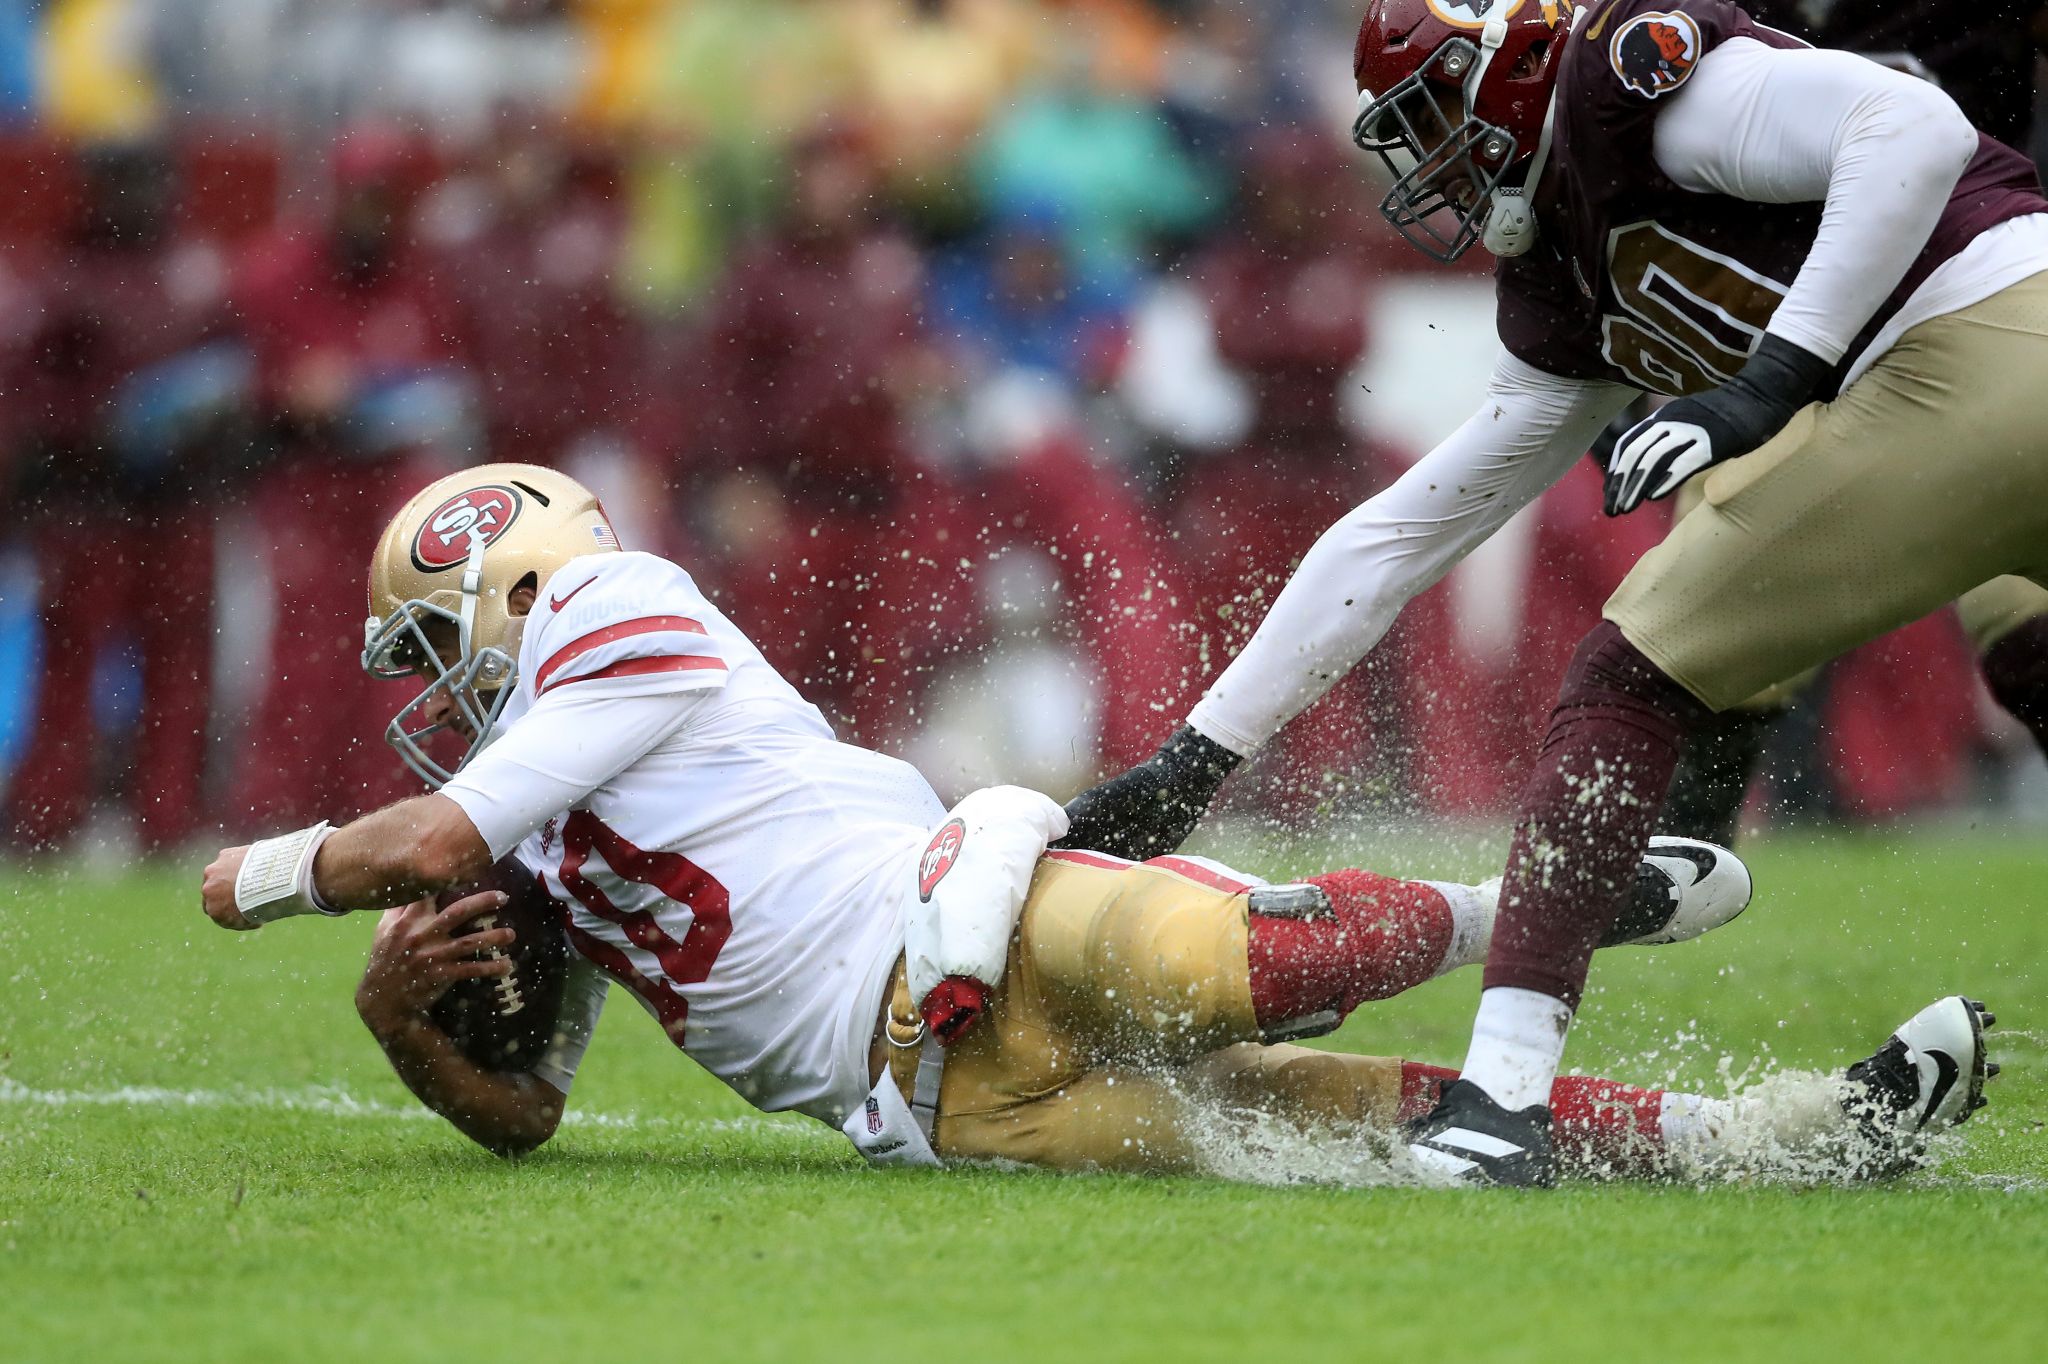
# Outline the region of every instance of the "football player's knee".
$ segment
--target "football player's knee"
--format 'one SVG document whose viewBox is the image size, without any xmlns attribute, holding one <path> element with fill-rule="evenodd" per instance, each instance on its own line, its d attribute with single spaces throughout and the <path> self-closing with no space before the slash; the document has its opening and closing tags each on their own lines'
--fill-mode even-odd
<svg viewBox="0 0 2048 1364">
<path fill-rule="evenodd" d="M 1967 636 L 1980 657 L 1988 658 L 1992 650 L 2008 636 L 2048 616 L 2048 589 L 2031 580 L 2015 576 L 1996 578 L 1963 595 L 1957 602 L 1958 616 Z"/>
<path fill-rule="evenodd" d="M 1656 665 L 1612 620 L 1602 620 L 1582 641 L 1567 670 L 1552 721 L 1552 728 L 1589 712 L 1656 730 L 1692 728 L 1710 713 L 1706 705 Z"/>
</svg>

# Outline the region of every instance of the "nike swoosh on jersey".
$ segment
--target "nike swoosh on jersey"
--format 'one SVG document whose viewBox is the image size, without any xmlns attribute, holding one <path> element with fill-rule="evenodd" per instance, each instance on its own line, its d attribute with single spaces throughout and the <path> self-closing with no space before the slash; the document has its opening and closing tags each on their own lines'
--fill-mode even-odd
<svg viewBox="0 0 2048 1364">
<path fill-rule="evenodd" d="M 550 610 L 559 613 L 567 603 L 571 599 L 594 581 L 594 577 L 585 580 L 566 594 L 558 597 L 550 596 Z"/>
<path fill-rule="evenodd" d="M 1932 1057 L 1937 1065 L 1938 1075 L 1918 1124 L 1923 1127 L 1928 1123 L 1959 1077 L 1959 1063 L 1944 1051 L 1929 1049 L 1925 1053 Z"/>
</svg>

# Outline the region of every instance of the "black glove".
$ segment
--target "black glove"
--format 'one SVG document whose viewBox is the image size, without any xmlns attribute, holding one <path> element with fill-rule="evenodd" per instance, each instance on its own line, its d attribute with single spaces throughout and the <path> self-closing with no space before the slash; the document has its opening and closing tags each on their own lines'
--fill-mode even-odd
<svg viewBox="0 0 2048 1364">
<path fill-rule="evenodd" d="M 1637 424 L 1617 442 L 1607 467 L 1604 510 L 1608 516 L 1624 515 L 1644 501 L 1665 498 L 1695 474 L 1715 464 L 1747 454 L 1772 438 L 1821 386 L 1832 368 L 1830 363 L 1781 338 L 1767 334 L 1744 367 L 1729 383 L 1700 395 L 1673 400 Z"/>
<path fill-rule="evenodd" d="M 1080 794 L 1065 806 L 1070 824 L 1069 832 L 1051 846 L 1096 850 L 1132 860 L 1143 860 L 1175 851 L 1201 819 L 1223 781 L 1243 758 L 1185 724 L 1148 760 Z"/>
</svg>

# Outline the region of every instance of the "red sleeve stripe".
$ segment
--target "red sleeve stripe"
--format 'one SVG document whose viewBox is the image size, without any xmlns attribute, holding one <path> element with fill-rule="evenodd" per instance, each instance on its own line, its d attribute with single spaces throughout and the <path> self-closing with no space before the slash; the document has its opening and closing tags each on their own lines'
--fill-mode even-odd
<svg viewBox="0 0 2048 1364">
<path fill-rule="evenodd" d="M 670 655 L 637 658 L 618 662 L 581 676 L 557 679 L 540 690 L 545 691 L 561 686 L 600 679 L 707 670 L 725 670 L 727 665 L 721 659 L 691 655 Z"/>
<path fill-rule="evenodd" d="M 660 616 L 642 618 L 613 624 L 579 637 L 557 651 L 546 660 L 536 676 L 536 693 L 545 690 L 554 674 L 578 656 L 591 650 L 619 640 L 652 633 L 691 633 L 705 636 L 707 632 L 699 621 L 681 616 Z"/>
</svg>

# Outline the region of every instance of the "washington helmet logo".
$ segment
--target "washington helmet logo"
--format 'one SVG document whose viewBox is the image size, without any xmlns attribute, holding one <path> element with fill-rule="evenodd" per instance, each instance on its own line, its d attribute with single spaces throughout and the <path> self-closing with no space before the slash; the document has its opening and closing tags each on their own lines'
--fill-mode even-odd
<svg viewBox="0 0 2048 1364">
<path fill-rule="evenodd" d="M 1471 29 L 1481 29 L 1489 19 L 1497 18 L 1505 20 L 1521 9 L 1524 0 L 1425 0 L 1429 10 L 1440 20 L 1455 27 Z"/>
<path fill-rule="evenodd" d="M 1689 14 L 1653 12 L 1636 16 L 1616 33 L 1609 48 L 1612 65 L 1627 87 L 1653 100 L 1679 87 L 1688 78 L 1701 56 L 1702 42 L 1697 23 Z"/>
<path fill-rule="evenodd" d="M 964 822 L 956 817 L 943 825 L 932 838 L 924 853 L 919 866 L 918 885 L 921 902 L 929 902 L 936 887 L 956 862 L 964 842 Z"/>
<path fill-rule="evenodd" d="M 495 540 L 515 521 L 522 507 L 518 491 L 502 485 L 485 485 L 449 497 L 427 516 L 415 537 L 410 555 L 416 567 L 423 571 L 434 571 L 462 564 L 468 557 L 472 535 L 481 538 L 486 545 Z"/>
</svg>

